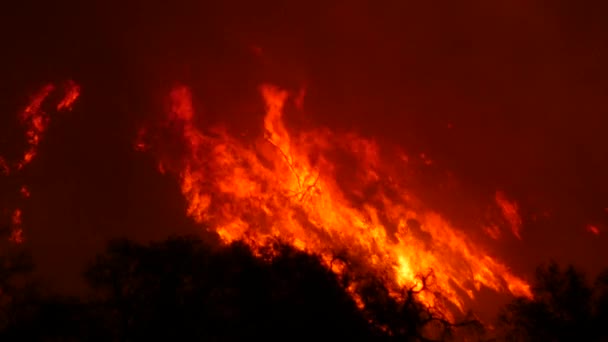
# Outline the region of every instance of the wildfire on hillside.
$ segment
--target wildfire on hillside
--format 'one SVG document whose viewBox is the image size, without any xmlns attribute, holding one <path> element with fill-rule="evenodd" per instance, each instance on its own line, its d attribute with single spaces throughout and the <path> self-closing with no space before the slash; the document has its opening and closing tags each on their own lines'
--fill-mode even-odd
<svg viewBox="0 0 608 342">
<path fill-rule="evenodd" d="M 466 310 L 468 301 L 474 300 L 478 291 L 484 286 L 498 292 L 531 297 L 530 285 L 477 245 L 428 203 L 424 203 L 407 185 L 410 159 L 404 153 L 384 148 L 373 140 L 351 133 L 339 134 L 323 128 L 297 132 L 289 132 L 283 121 L 284 108 L 291 100 L 301 111 L 303 98 L 271 85 L 262 85 L 259 90 L 267 108 L 263 123 L 264 135 L 252 141 L 235 138 L 222 128 L 201 129 L 197 126 L 191 91 L 185 86 L 175 87 L 169 94 L 170 105 L 164 123 L 142 127 L 135 148 L 140 151 L 148 151 L 158 158 L 159 171 L 177 176 L 187 203 L 187 214 L 198 223 L 216 232 L 225 243 L 244 241 L 254 250 L 267 246 L 276 238 L 304 251 L 320 255 L 325 264 L 340 275 L 345 270 L 332 262 L 338 256 L 349 265 L 349 272 L 370 273 L 381 279 L 398 300 L 404 289 L 416 289 L 425 286 L 430 291 L 422 291 L 417 295 L 422 302 L 448 318 Z M 497 191 L 496 203 L 515 234 L 520 239 L 521 222 L 516 204 Z M 428 165 L 429 157 L 423 156 L 424 165 Z M 499 234 L 498 227 L 494 227 L 494 233 Z"/>
</svg>

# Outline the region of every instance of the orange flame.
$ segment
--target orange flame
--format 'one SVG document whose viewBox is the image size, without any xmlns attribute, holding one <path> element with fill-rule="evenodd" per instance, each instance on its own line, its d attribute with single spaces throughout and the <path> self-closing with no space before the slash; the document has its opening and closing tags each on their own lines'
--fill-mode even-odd
<svg viewBox="0 0 608 342">
<path fill-rule="evenodd" d="M 320 255 L 330 269 L 338 273 L 343 272 L 330 262 L 336 254 L 346 255 L 349 262 L 380 276 L 396 296 L 404 288 L 421 287 L 421 276 L 433 274 L 432 285 L 437 291 L 419 293 L 419 299 L 449 316 L 444 301 L 434 293 L 439 293 L 459 310 L 464 310 L 466 301 L 473 299 L 482 286 L 520 296 L 531 296 L 529 284 L 511 273 L 508 268 L 484 252 L 444 218 L 423 205 L 405 185 L 404 176 L 408 160 L 402 152 L 398 158 L 387 159 L 376 142 L 351 134 L 336 134 L 324 128 L 291 135 L 283 124 L 283 108 L 289 97 L 289 92 L 266 84 L 260 88 L 266 107 L 264 138 L 251 143 L 244 143 L 228 135 L 224 130 L 214 129 L 206 133 L 195 127 L 191 93 L 187 87 L 177 87 L 170 94 L 171 108 L 161 130 L 171 138 L 154 147 L 163 168 L 179 176 L 182 192 L 187 201 L 187 214 L 196 221 L 210 227 L 227 243 L 237 240 L 244 241 L 255 250 L 278 238 L 299 249 Z M 180 147 L 180 154 L 164 150 L 176 142 Z M 137 146 L 150 146 L 141 141 Z"/>
<path fill-rule="evenodd" d="M 522 224 L 522 220 L 519 214 L 518 204 L 514 201 L 509 201 L 501 191 L 496 191 L 495 198 L 496 202 L 500 208 L 504 217 L 510 225 L 511 229 L 513 233 L 517 238 L 521 240 L 521 235 L 520 235 Z"/>
<path fill-rule="evenodd" d="M 47 84 L 34 94 L 25 109 L 19 114 L 18 118 L 26 130 L 25 134 L 27 143 L 27 147 L 19 161 L 13 164 L 9 164 L 4 158 L 0 156 L 0 172 L 8 176 L 14 171 L 12 165 L 16 171 L 20 171 L 34 159 L 38 152 L 38 147 L 49 124 L 50 120 L 50 116 L 43 106 L 49 99 L 51 93 L 55 91 L 56 86 L 52 84 Z M 64 89 L 65 93 L 63 98 L 59 102 L 55 108 L 56 112 L 71 110 L 73 104 L 80 94 L 80 87 L 74 81 L 68 81 L 65 85 Z M 11 223 L 12 231 L 9 240 L 15 243 L 23 243 L 22 212 L 20 209 L 15 209 L 11 218 Z M 23 199 L 30 198 L 30 192 L 28 187 L 23 185 L 19 191 Z"/>
<path fill-rule="evenodd" d="M 21 114 L 19 118 L 26 127 L 26 135 L 29 147 L 24 154 L 21 161 L 18 165 L 18 169 L 22 169 L 26 164 L 30 163 L 37 153 L 37 148 L 48 126 L 50 119 L 49 115 L 42 109 L 42 104 L 55 89 L 54 84 L 48 84 L 33 96 L 29 104 Z M 80 88 L 74 81 L 67 81 L 65 88 L 65 94 L 63 98 L 56 107 L 57 111 L 71 110 L 72 105 L 78 97 L 80 93 Z"/>
<path fill-rule="evenodd" d="M 80 95 L 80 86 L 70 79 L 66 84 L 65 89 L 65 95 L 63 99 L 59 103 L 56 107 L 58 111 L 68 110 L 68 111 L 72 109 L 73 104 Z"/>
<path fill-rule="evenodd" d="M 48 84 L 42 88 L 39 92 L 34 95 L 30 103 L 21 114 L 20 117 L 21 122 L 26 126 L 26 135 L 29 147 L 24 154 L 21 161 L 18 165 L 18 169 L 22 169 L 26 164 L 30 163 L 35 156 L 37 151 L 37 147 L 40 141 L 42 135 L 48 125 L 49 117 L 41 108 L 42 104 L 47 98 L 51 92 L 55 89 L 54 85 Z"/>
</svg>

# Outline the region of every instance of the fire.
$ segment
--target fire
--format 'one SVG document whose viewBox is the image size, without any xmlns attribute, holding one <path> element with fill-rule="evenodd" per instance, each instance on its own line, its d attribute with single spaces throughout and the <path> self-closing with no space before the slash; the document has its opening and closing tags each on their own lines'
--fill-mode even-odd
<svg viewBox="0 0 608 342">
<path fill-rule="evenodd" d="M 492 239 L 497 240 L 501 237 L 501 232 L 500 228 L 496 225 L 494 223 L 483 228 L 485 233 L 492 238 Z"/>
<path fill-rule="evenodd" d="M 595 235 L 600 235 L 600 229 L 595 225 L 590 224 L 586 226 L 586 230 L 591 233 Z"/>
<path fill-rule="evenodd" d="M 495 195 L 495 200 L 501 210 L 504 217 L 509 224 L 513 233 L 517 238 L 521 240 L 521 234 L 522 220 L 519 214 L 519 209 L 517 203 L 509 200 L 505 196 L 503 192 L 497 191 Z"/>
<path fill-rule="evenodd" d="M 26 138 L 29 145 L 18 165 L 18 169 L 22 169 L 26 165 L 30 163 L 37 153 L 37 148 L 50 121 L 50 116 L 42 107 L 43 103 L 56 88 L 54 84 L 47 84 L 38 91 L 32 98 L 29 104 L 20 115 L 19 119 L 26 128 Z M 56 107 L 58 112 L 71 110 L 73 104 L 80 94 L 80 88 L 74 81 L 68 81 L 65 86 L 65 94 Z"/>
<path fill-rule="evenodd" d="M 22 123 L 26 128 L 26 134 L 28 145 L 29 145 L 18 165 L 18 169 L 22 169 L 26 165 L 30 163 L 37 153 L 37 148 L 43 134 L 47 127 L 49 120 L 49 118 L 45 111 L 41 109 L 42 104 L 47 98 L 51 92 L 55 89 L 55 86 L 51 84 L 47 84 L 37 93 L 33 97 L 30 103 L 21 114 L 19 118 Z"/>
<path fill-rule="evenodd" d="M 74 103 L 80 94 L 80 86 L 70 79 L 65 86 L 65 95 L 56 107 L 57 111 L 71 110 Z"/>
<path fill-rule="evenodd" d="M 23 241 L 22 217 L 22 211 L 19 209 L 15 209 L 12 216 L 11 223 L 12 223 L 11 230 L 11 237 L 10 235 L 9 241 L 16 243 L 22 243 Z"/>
<path fill-rule="evenodd" d="M 30 101 L 23 111 L 18 116 L 18 120 L 25 128 L 25 135 L 27 146 L 20 159 L 14 163 L 10 163 L 0 155 L 0 172 L 6 176 L 9 176 L 23 170 L 25 166 L 31 163 L 38 153 L 38 148 L 49 125 L 51 116 L 48 110 L 53 110 L 53 112 L 63 112 L 71 110 L 74 103 L 80 94 L 80 86 L 73 81 L 69 80 L 63 87 L 64 94 L 55 107 L 47 107 L 46 104 L 52 100 L 51 95 L 57 90 L 57 86 L 49 83 L 44 86 L 31 97 Z M 23 242 L 23 232 L 22 209 L 14 209 L 11 219 L 11 235 L 9 240 L 15 243 L 19 243 Z M 30 190 L 26 185 L 22 185 L 19 189 L 22 199 L 28 199 L 31 195 Z"/>
<path fill-rule="evenodd" d="M 292 134 L 283 124 L 283 109 L 288 100 L 294 100 L 301 109 L 301 94 L 292 99 L 287 91 L 265 84 L 259 89 L 265 102 L 264 135 L 253 142 L 244 142 L 231 136 L 223 129 L 200 130 L 195 124 L 195 115 L 190 90 L 183 86 L 175 88 L 169 95 L 171 104 L 166 121 L 161 124 L 156 135 L 146 129 L 135 146 L 140 150 L 150 150 L 158 156 L 160 168 L 179 177 L 182 192 L 187 201 L 187 214 L 194 220 L 215 231 L 224 242 L 244 241 L 255 250 L 278 238 L 299 249 L 320 255 L 330 269 L 339 274 L 345 270 L 333 264 L 334 256 L 341 254 L 348 263 L 382 278 L 397 297 L 406 288 L 420 289 L 425 276 L 433 290 L 420 292 L 419 299 L 449 316 L 448 304 L 464 311 L 467 300 L 473 300 L 482 286 L 501 292 L 531 297 L 530 287 L 525 281 L 512 274 L 507 267 L 486 253 L 443 217 L 425 206 L 406 186 L 407 157 L 387 155 L 374 140 L 366 139 L 354 134 L 336 134 L 327 129 L 319 129 Z M 433 162 L 425 155 L 425 162 Z"/>
</svg>

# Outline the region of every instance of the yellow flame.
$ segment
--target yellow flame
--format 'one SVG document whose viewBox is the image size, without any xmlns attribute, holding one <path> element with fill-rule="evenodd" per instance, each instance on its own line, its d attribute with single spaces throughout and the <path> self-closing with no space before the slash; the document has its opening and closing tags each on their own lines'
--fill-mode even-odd
<svg viewBox="0 0 608 342">
<path fill-rule="evenodd" d="M 283 123 L 283 108 L 289 97 L 289 93 L 274 86 L 263 86 L 259 89 L 267 106 L 264 121 L 265 137 L 252 144 L 242 142 L 225 133 L 206 134 L 194 125 L 194 112 L 190 91 L 185 87 L 178 87 L 169 95 L 173 105 L 163 129 L 173 133 L 176 141 L 184 141 L 185 152 L 178 161 L 159 155 L 165 168 L 180 177 L 182 191 L 188 203 L 187 213 L 196 221 L 214 229 L 224 242 L 245 241 L 254 249 L 262 247 L 273 238 L 278 238 L 301 250 L 319 254 L 330 269 L 339 274 L 344 270 L 330 262 L 336 254 L 344 254 L 367 272 L 372 272 L 384 279 L 391 292 L 397 294 L 404 288 L 419 290 L 424 276 L 431 275 L 433 291 L 421 291 L 418 298 L 431 307 L 441 308 L 442 302 L 434 293 L 439 293 L 460 310 L 464 310 L 466 298 L 473 298 L 481 286 L 516 295 L 531 296 L 529 285 L 509 271 L 506 267 L 470 241 L 467 236 L 438 214 L 426 208 L 406 186 L 401 171 L 408 167 L 405 153 L 390 159 L 382 158 L 382 149 L 372 140 L 362 138 L 354 134 L 335 134 L 326 129 L 321 129 L 290 134 Z"/>
</svg>

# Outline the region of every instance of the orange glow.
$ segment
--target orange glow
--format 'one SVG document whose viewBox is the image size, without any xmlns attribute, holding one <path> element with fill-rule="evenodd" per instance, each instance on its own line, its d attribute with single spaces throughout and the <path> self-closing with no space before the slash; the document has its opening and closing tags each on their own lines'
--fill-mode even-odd
<svg viewBox="0 0 608 342">
<path fill-rule="evenodd" d="M 495 225 L 492 225 L 484 227 L 484 232 L 493 239 L 496 240 L 498 240 L 501 236 L 501 232 L 499 227 Z"/>
<path fill-rule="evenodd" d="M 14 210 L 12 218 L 12 224 L 15 226 L 21 226 L 22 222 L 22 213 L 20 209 L 15 209 L 17 210 Z"/>
<path fill-rule="evenodd" d="M 0 172 L 1 172 L 5 175 L 9 175 L 10 173 L 10 169 L 6 161 L 3 157 L 0 156 Z"/>
<path fill-rule="evenodd" d="M 20 192 L 23 198 L 29 198 L 31 194 L 30 193 L 29 188 L 28 190 L 27 186 L 23 186 L 20 188 Z"/>
<path fill-rule="evenodd" d="M 15 209 L 12 216 L 11 223 L 11 235 L 8 240 L 14 243 L 18 243 L 18 244 L 23 242 L 22 217 L 22 211 L 19 209 Z"/>
<path fill-rule="evenodd" d="M 20 171 L 34 159 L 38 152 L 38 147 L 50 122 L 50 115 L 47 111 L 53 111 L 54 110 L 58 112 L 71 110 L 73 104 L 80 94 L 80 88 L 74 81 L 68 81 L 64 88 L 65 93 L 63 97 L 54 108 L 47 105 L 51 94 L 57 88 L 52 84 L 48 84 L 44 86 L 36 93 L 32 97 L 29 103 L 19 115 L 18 119 L 25 128 L 25 137 L 27 142 L 27 146 L 20 159 L 9 164 L 4 158 L 0 156 L 0 172 L 6 175 L 11 175 L 15 171 Z M 14 209 L 11 221 L 11 235 L 8 239 L 15 243 L 23 243 L 22 212 L 20 209 Z M 26 199 L 30 197 L 30 190 L 25 184 L 18 190 L 22 198 Z"/>
<path fill-rule="evenodd" d="M 73 104 L 80 95 L 80 86 L 70 79 L 66 84 L 65 89 L 65 95 L 63 99 L 59 103 L 56 107 L 58 111 L 71 110 Z"/>
<path fill-rule="evenodd" d="M 595 235 L 599 235 L 600 234 L 600 230 L 597 226 L 589 224 L 589 225 L 586 226 L 586 230 L 591 233 Z"/>
<path fill-rule="evenodd" d="M 26 137 L 29 146 L 18 165 L 18 169 L 21 169 L 32 161 L 36 154 L 37 147 L 40 141 L 42 135 L 48 124 L 49 118 L 45 111 L 42 109 L 42 105 L 49 95 L 55 88 L 51 83 L 42 88 L 39 92 L 35 94 L 29 104 L 21 114 L 19 118 L 26 128 Z"/>
<path fill-rule="evenodd" d="M 509 224 L 513 233 L 517 238 L 521 240 L 521 235 L 520 235 L 522 224 L 522 220 L 519 214 L 518 204 L 514 201 L 509 201 L 501 191 L 496 191 L 495 198 L 496 202 L 500 208 L 504 217 Z"/>
<path fill-rule="evenodd" d="M 147 150 L 147 148 L 146 144 L 143 140 L 146 133 L 146 130 L 142 128 L 140 129 L 139 129 L 137 134 L 137 138 L 135 142 L 135 150 L 139 152 L 143 152 Z"/>
<path fill-rule="evenodd" d="M 421 153 L 420 156 L 420 157 L 425 165 L 431 165 L 433 164 L 433 160 L 428 157 L 425 153 Z"/>
<path fill-rule="evenodd" d="M 397 299 L 404 288 L 420 288 L 422 276 L 432 275 L 431 290 L 419 293 L 419 300 L 451 318 L 448 303 L 463 311 L 483 285 L 495 291 L 530 297 L 530 287 L 525 281 L 512 274 L 508 268 L 477 246 L 445 218 L 427 207 L 406 186 L 407 155 L 387 156 L 375 141 L 352 134 L 336 134 L 325 128 L 291 134 L 283 123 L 283 108 L 288 100 L 302 102 L 300 96 L 290 97 L 289 92 L 267 84 L 259 89 L 266 106 L 263 137 L 247 144 L 220 130 L 203 131 L 195 126 L 191 94 L 187 87 L 178 87 L 170 93 L 171 106 L 167 119 L 160 127 L 168 139 L 150 148 L 158 157 L 163 169 L 179 177 L 182 192 L 187 201 L 187 214 L 197 222 L 214 231 L 227 243 L 238 240 L 246 242 L 255 250 L 279 239 L 301 250 L 320 255 L 330 269 L 341 275 L 345 268 L 332 263 L 335 255 L 345 255 L 352 272 L 370 272 L 382 279 Z M 182 142 L 183 154 L 179 156 L 162 152 L 163 148 L 173 142 Z M 432 162 L 427 156 L 421 155 L 427 164 Z M 440 292 L 445 299 L 434 295 Z"/>
<path fill-rule="evenodd" d="M 37 148 L 50 121 L 50 116 L 42 107 L 43 104 L 55 89 L 55 85 L 48 84 L 33 96 L 29 104 L 21 114 L 19 118 L 22 123 L 26 128 L 26 136 L 28 144 L 28 148 L 23 155 L 22 159 L 18 164 L 18 169 L 22 169 L 26 165 L 30 163 L 37 154 Z M 66 83 L 65 94 L 63 98 L 56 107 L 57 111 L 61 111 L 70 110 L 73 103 L 78 97 L 80 93 L 80 87 L 72 81 Z"/>
</svg>

